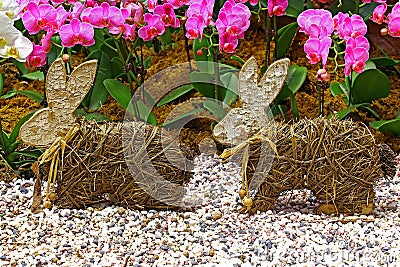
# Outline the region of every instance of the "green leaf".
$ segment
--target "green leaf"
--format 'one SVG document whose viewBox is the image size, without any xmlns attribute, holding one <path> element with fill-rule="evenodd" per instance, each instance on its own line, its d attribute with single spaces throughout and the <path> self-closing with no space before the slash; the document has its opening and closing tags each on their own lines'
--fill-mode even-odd
<svg viewBox="0 0 400 267">
<path fill-rule="evenodd" d="M 175 89 L 174 90 L 164 97 L 157 103 L 157 107 L 164 105 L 175 100 L 189 92 L 193 90 L 194 88 L 192 84 L 188 84 L 179 87 Z"/>
<path fill-rule="evenodd" d="M 0 73 L 0 92 L 1 94 L 4 86 L 5 74 L 6 73 Z"/>
<path fill-rule="evenodd" d="M 203 103 L 203 106 L 213 114 L 217 116 L 220 120 L 224 118 L 225 117 L 227 113 L 225 109 L 223 109 L 223 108 L 218 101 L 209 99 Z"/>
<path fill-rule="evenodd" d="M 208 55 L 209 52 L 208 47 L 210 46 L 209 41 L 207 38 L 203 38 L 201 42 L 200 43 L 199 39 L 195 39 L 193 42 L 193 46 L 194 58 L 196 62 L 197 68 L 198 68 L 200 72 L 209 73 L 211 74 L 215 72 L 214 67 L 214 63 L 212 55 Z M 197 55 L 197 51 L 199 50 L 202 49 L 202 55 Z"/>
<path fill-rule="evenodd" d="M 18 158 L 19 160 L 19 155 L 15 152 L 13 152 L 11 153 L 6 156 L 6 160 L 10 165 L 13 169 L 15 169 L 17 164 L 16 165 Z"/>
<path fill-rule="evenodd" d="M 122 59 L 118 57 L 115 57 L 111 59 L 111 66 L 112 76 L 109 78 L 114 77 L 116 77 L 121 74 L 125 72 L 124 69 L 125 63 Z"/>
<path fill-rule="evenodd" d="M 119 81 L 118 80 L 110 79 L 105 79 L 103 83 L 107 90 L 110 94 L 123 108 L 127 109 L 129 105 L 132 95 L 129 88 Z"/>
<path fill-rule="evenodd" d="M 292 111 L 294 115 L 298 120 L 300 117 L 297 104 L 296 99 L 294 94 L 293 93 L 290 97 L 291 103 L 291 104 Z"/>
<path fill-rule="evenodd" d="M 139 113 L 140 118 L 148 123 L 152 125 L 157 126 L 157 122 L 156 118 L 149 108 L 145 105 L 143 101 L 139 100 L 141 101 L 137 101 L 136 103 Z"/>
<path fill-rule="evenodd" d="M 370 103 L 374 100 L 386 97 L 389 95 L 390 89 L 390 80 L 385 74 L 380 71 L 376 69 L 368 69 L 357 76 L 354 82 L 353 87 L 353 93 L 352 102 L 355 104 L 366 103 Z"/>
<path fill-rule="evenodd" d="M 96 29 L 94 29 L 94 36 L 95 44 L 89 47 L 88 48 L 89 51 L 92 52 L 96 50 L 100 50 L 101 45 L 104 41 L 105 42 L 103 30 L 98 28 Z"/>
<path fill-rule="evenodd" d="M 231 72 L 227 72 L 220 77 L 221 82 L 224 87 L 223 90 L 223 94 L 224 98 L 223 99 L 223 103 L 228 106 L 231 106 L 237 101 L 238 97 L 238 77 L 235 73 Z"/>
<path fill-rule="evenodd" d="M 361 110 L 365 111 L 369 113 L 377 119 L 379 120 L 380 118 L 379 114 L 371 108 L 367 106 L 361 106 L 360 109 Z"/>
<path fill-rule="evenodd" d="M 7 148 L 13 143 L 11 141 L 10 143 L 9 135 L 8 137 L 7 133 L 2 130 L 1 123 L 0 125 L 0 153 L 2 149 L 5 152 L 7 152 Z"/>
<path fill-rule="evenodd" d="M 29 90 L 21 90 L 16 92 L 19 92 L 17 93 L 23 95 L 39 103 L 41 103 L 42 102 L 44 97 L 41 93 Z"/>
<path fill-rule="evenodd" d="M 297 18 L 302 11 L 303 13 L 304 7 L 304 1 L 302 0 L 289 0 L 288 2 L 288 6 L 286 10 L 286 14 L 287 16 Z"/>
<path fill-rule="evenodd" d="M 14 88 L 11 89 L 7 91 L 7 92 L 0 96 L 1 99 L 8 99 L 13 97 L 17 95 L 17 90 Z"/>
<path fill-rule="evenodd" d="M 246 64 L 245 63 L 245 61 L 241 58 L 238 56 L 234 55 L 230 57 L 231 59 L 236 61 L 240 63 L 242 65 Z"/>
<path fill-rule="evenodd" d="M 29 70 L 28 70 L 23 62 L 20 62 L 14 59 L 12 59 L 13 63 L 14 66 L 17 67 L 21 74 L 25 74 L 29 73 Z"/>
<path fill-rule="evenodd" d="M 93 120 L 97 122 L 111 121 L 110 118 L 100 113 L 95 112 L 93 113 L 89 113 L 81 109 L 77 109 L 74 113 L 77 117 L 81 116 L 85 118 L 87 120 Z"/>
<path fill-rule="evenodd" d="M 22 75 L 22 78 L 25 78 L 29 80 L 44 80 L 44 73 L 40 71 L 36 71 L 36 72 L 29 73 Z"/>
<path fill-rule="evenodd" d="M 354 11 L 355 7 L 355 5 L 354 1 L 345 0 L 345 1 L 342 0 L 342 5 L 339 6 L 338 3 L 340 1 L 336 1 L 329 9 L 333 15 L 333 16 L 339 13 L 340 12 L 344 13 L 348 13 L 350 11 Z"/>
<path fill-rule="evenodd" d="M 363 72 L 370 69 L 376 69 L 376 66 L 374 62 L 370 60 L 369 59 L 366 63 L 365 68 L 364 66 Z M 354 85 L 354 83 L 356 79 L 361 73 L 358 73 L 354 71 L 351 72 L 352 82 L 353 87 Z"/>
<path fill-rule="evenodd" d="M 299 27 L 298 26 L 297 22 L 293 22 L 288 25 L 285 29 L 279 36 L 277 42 L 276 48 L 278 52 L 277 57 L 280 58 L 285 56 L 288 52 Z"/>
<path fill-rule="evenodd" d="M 118 51 L 115 45 L 116 40 L 113 38 L 108 38 L 101 44 L 100 49 L 102 52 L 107 54 L 110 59 L 114 57 L 119 57 Z"/>
<path fill-rule="evenodd" d="M 60 57 L 63 50 L 63 48 L 61 45 L 61 39 L 58 35 L 54 35 L 53 37 L 52 35 L 51 42 L 52 42 L 59 45 L 52 45 L 51 49 L 49 53 L 47 53 L 47 63 L 49 66 L 59 57 Z M 26 74 L 25 72 L 24 74 Z"/>
<path fill-rule="evenodd" d="M 380 4 L 376 3 L 372 3 L 374 2 L 370 3 L 361 7 L 359 11 L 359 14 L 364 20 L 365 21 L 369 19 L 373 13 L 374 9 Z"/>
<path fill-rule="evenodd" d="M 164 34 L 160 36 L 161 44 L 162 42 L 163 47 L 168 46 L 172 44 L 171 33 L 169 29 L 171 28 L 167 28 L 167 30 L 165 30 Z"/>
<path fill-rule="evenodd" d="M 400 64 L 400 60 L 396 60 L 389 57 L 378 57 L 376 58 L 371 58 L 370 60 L 376 64 L 377 66 L 390 67 L 395 66 Z"/>
<path fill-rule="evenodd" d="M 331 93 L 334 97 L 344 94 L 344 101 L 347 106 L 348 102 L 349 90 L 346 86 L 346 83 L 344 82 L 340 82 L 342 83 L 334 83 L 330 85 L 330 89 Z"/>
<path fill-rule="evenodd" d="M 339 120 L 341 120 L 347 116 L 350 113 L 354 110 L 359 107 L 366 106 L 370 105 L 366 103 L 361 103 L 363 104 L 359 104 L 353 105 L 349 107 L 338 112 L 337 113 L 330 116 L 328 117 L 330 118 L 334 116 L 337 116 Z"/>
<path fill-rule="evenodd" d="M 205 72 L 191 72 L 189 76 L 191 82 L 194 88 L 205 97 L 214 98 L 215 98 L 215 75 L 210 74 Z"/>
<path fill-rule="evenodd" d="M 143 90 L 144 87 L 141 87 L 140 89 L 142 93 L 142 94 L 144 97 L 144 104 L 145 102 L 147 106 L 154 107 L 156 104 L 155 100 L 151 94 L 146 90 Z"/>
<path fill-rule="evenodd" d="M 292 94 L 291 90 L 290 90 L 286 84 L 282 87 L 282 88 L 275 100 L 277 104 L 278 103 L 279 103 L 284 100 L 290 97 Z"/>
<path fill-rule="evenodd" d="M 204 112 L 205 111 L 201 108 L 196 108 L 198 109 L 189 110 L 191 111 L 186 112 L 183 114 L 169 121 L 162 124 L 162 127 L 171 127 L 174 123 L 178 122 L 178 121 L 191 116 L 195 114 L 200 112 Z"/>
<path fill-rule="evenodd" d="M 97 110 L 101 105 L 105 103 L 109 94 L 108 91 L 103 82 L 107 79 L 112 78 L 112 68 L 110 68 L 110 58 L 107 54 L 102 52 L 100 56 L 100 59 L 98 63 L 98 67 L 97 72 L 91 92 L 90 97 L 90 101 L 88 106 L 89 110 Z"/>
<path fill-rule="evenodd" d="M 390 120 L 382 121 L 369 122 L 370 126 L 374 128 L 379 130 L 384 133 L 390 132 L 394 135 L 396 136 L 400 136 L 400 118 Z"/>
<path fill-rule="evenodd" d="M 294 95 L 299 89 L 300 89 L 304 82 L 307 76 L 307 68 L 303 66 L 293 65 L 291 65 L 288 71 L 288 74 L 285 83 Z"/>
<path fill-rule="evenodd" d="M 23 156 L 32 158 L 37 159 L 42 153 L 42 152 L 38 150 L 36 151 L 16 151 L 15 153 L 20 156 Z"/>
</svg>

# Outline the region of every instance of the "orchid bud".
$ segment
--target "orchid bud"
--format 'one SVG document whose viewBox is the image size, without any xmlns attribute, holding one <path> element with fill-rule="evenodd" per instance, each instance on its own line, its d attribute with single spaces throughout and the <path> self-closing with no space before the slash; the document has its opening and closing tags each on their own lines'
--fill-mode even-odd
<svg viewBox="0 0 400 267">
<path fill-rule="evenodd" d="M 70 61 L 70 57 L 69 54 L 63 54 L 62 57 L 62 59 L 64 63 L 68 63 Z"/>
<path fill-rule="evenodd" d="M 387 28 L 383 28 L 380 30 L 380 33 L 382 36 L 386 36 L 388 33 L 388 29 Z"/>
<path fill-rule="evenodd" d="M 330 78 L 330 74 L 327 70 L 323 69 L 319 69 L 317 72 L 316 77 L 318 81 L 329 82 Z"/>
<path fill-rule="evenodd" d="M 202 49 L 200 49 L 196 51 L 197 56 L 202 56 L 203 54 L 203 53 Z"/>
</svg>

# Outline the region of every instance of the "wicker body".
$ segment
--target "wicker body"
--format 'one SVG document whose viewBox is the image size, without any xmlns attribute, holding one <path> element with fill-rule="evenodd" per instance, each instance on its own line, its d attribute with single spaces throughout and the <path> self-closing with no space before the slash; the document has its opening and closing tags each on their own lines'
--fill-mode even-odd
<svg viewBox="0 0 400 267">
<path fill-rule="evenodd" d="M 137 209 L 168 208 L 178 207 L 183 194 L 183 184 L 187 182 L 191 176 L 191 161 L 196 153 L 187 148 L 182 157 L 182 149 L 175 136 L 164 130 L 161 137 L 162 129 L 142 123 L 111 123 L 99 125 L 85 121 L 81 123 L 79 130 L 67 144 L 57 171 L 57 183 L 54 191 L 57 196 L 54 202 L 56 206 L 63 208 L 81 208 L 101 204 L 109 205 L 113 204 Z M 44 173 L 49 173 L 50 163 L 43 166 Z M 168 160 L 165 154 L 167 150 Z M 171 159 L 175 163 L 171 165 Z M 145 182 L 151 182 L 150 186 Z M 176 206 L 170 204 L 176 202 Z M 178 165 L 183 168 L 174 167 Z"/>
<path fill-rule="evenodd" d="M 254 199 L 250 212 L 264 211 L 272 208 L 275 201 L 281 193 L 288 190 L 303 189 L 310 189 L 322 203 L 317 211 L 327 213 L 356 213 L 369 214 L 374 209 L 374 187 L 376 183 L 383 175 L 381 168 L 379 150 L 371 134 L 366 126 L 348 121 L 329 120 L 319 118 L 311 120 L 305 120 L 292 124 L 277 125 L 275 135 L 276 153 L 269 172 L 255 168 L 260 161 L 259 157 L 262 145 L 260 141 L 251 144 L 246 173 L 250 183 L 255 172 L 265 177 L 265 181 L 259 187 Z"/>
</svg>

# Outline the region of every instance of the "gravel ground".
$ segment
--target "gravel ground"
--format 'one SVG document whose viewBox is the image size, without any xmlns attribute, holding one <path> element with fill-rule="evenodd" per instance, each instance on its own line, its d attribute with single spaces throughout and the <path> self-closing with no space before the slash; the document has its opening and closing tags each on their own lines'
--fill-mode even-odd
<svg viewBox="0 0 400 267">
<path fill-rule="evenodd" d="M 238 202 L 237 191 L 240 187 L 240 172 L 238 167 L 232 163 L 220 164 L 216 158 L 203 156 L 197 159 L 195 173 L 188 190 L 197 194 L 203 200 L 200 207 L 193 212 L 149 211 L 138 211 L 115 207 L 100 209 L 89 208 L 85 210 L 46 210 L 39 214 L 32 214 L 29 209 L 33 190 L 33 181 L 15 180 L 9 184 L 0 181 L 0 266 L 200 266 L 400 266 L 400 208 L 398 202 L 400 198 L 400 180 L 399 173 L 391 180 L 382 179 L 377 186 L 376 209 L 372 216 L 342 216 L 338 217 L 314 214 L 318 203 L 306 189 L 282 195 L 278 200 L 274 210 L 252 216 L 238 214 L 237 210 L 241 207 Z"/>
</svg>

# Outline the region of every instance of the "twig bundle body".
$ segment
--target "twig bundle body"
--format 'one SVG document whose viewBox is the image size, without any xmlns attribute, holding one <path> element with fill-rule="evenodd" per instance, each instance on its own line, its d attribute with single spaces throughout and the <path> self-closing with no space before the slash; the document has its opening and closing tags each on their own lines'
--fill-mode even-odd
<svg viewBox="0 0 400 267">
<path fill-rule="evenodd" d="M 110 123 L 100 125 L 93 122 L 80 122 L 80 128 L 74 136 L 66 145 L 60 160 L 56 176 L 57 184 L 55 191 L 57 197 L 54 204 L 62 208 L 82 208 L 99 204 L 111 204 L 134 208 L 173 208 L 175 206 L 164 204 L 176 202 L 178 207 L 181 194 L 176 192 L 170 192 L 171 199 L 167 199 L 169 188 L 181 187 L 183 192 L 183 184 L 189 180 L 191 173 L 190 159 L 194 158 L 194 152 L 188 149 L 183 157 L 178 142 L 174 136 L 165 131 L 161 133 L 162 129 L 138 122 Z M 171 159 L 175 161 L 181 161 L 179 165 L 185 168 L 179 168 L 170 163 Z M 44 168 L 44 172 L 48 174 L 51 167 L 48 163 Z M 151 181 L 155 183 L 149 185 L 140 181 Z M 157 190 L 159 190 L 161 198 L 151 197 L 158 195 Z M 132 178 L 132 171 L 137 176 Z M 165 153 L 168 149 L 168 159 Z M 144 142 L 137 142 L 138 138 Z M 149 162 L 145 160 L 148 155 Z"/>
<path fill-rule="evenodd" d="M 288 190 L 303 189 L 310 189 L 322 203 L 319 208 L 319 212 L 330 213 L 356 213 L 369 214 L 374 209 L 374 187 L 376 183 L 383 175 L 381 167 L 379 151 L 373 137 L 366 126 L 362 124 L 356 124 L 350 121 L 329 120 L 321 118 L 306 120 L 291 124 L 279 124 L 276 128 L 275 144 L 277 153 L 269 170 L 258 170 L 257 166 L 261 160 L 260 155 L 263 144 L 261 140 L 251 144 L 246 171 L 248 184 L 256 173 L 265 177 L 255 196 L 250 212 L 264 211 L 272 208 L 275 201 L 281 193 Z"/>
</svg>

